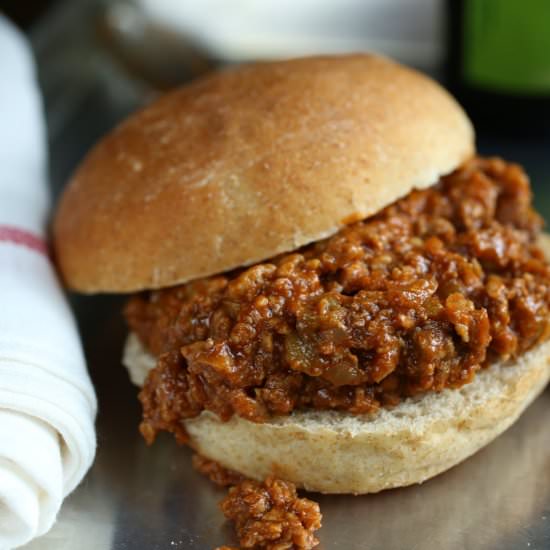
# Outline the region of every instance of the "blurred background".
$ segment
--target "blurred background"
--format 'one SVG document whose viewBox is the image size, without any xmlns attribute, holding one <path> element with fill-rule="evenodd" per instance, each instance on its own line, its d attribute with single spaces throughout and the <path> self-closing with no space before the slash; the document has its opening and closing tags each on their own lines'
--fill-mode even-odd
<svg viewBox="0 0 550 550">
<path fill-rule="evenodd" d="M 498 154 L 523 163 L 531 174 L 542 212 L 550 217 L 550 201 L 545 194 L 550 178 L 550 15 L 550 2 L 539 0 L 361 0 L 33 0 L 20 2 L 2 0 L 2 9 L 29 33 L 38 58 L 39 76 L 45 99 L 51 150 L 51 177 L 56 192 L 89 146 L 128 113 L 168 89 L 221 65 L 312 54 L 370 50 L 383 53 L 431 74 L 449 88 L 463 104 L 477 127 L 479 150 L 485 154 Z"/>
</svg>

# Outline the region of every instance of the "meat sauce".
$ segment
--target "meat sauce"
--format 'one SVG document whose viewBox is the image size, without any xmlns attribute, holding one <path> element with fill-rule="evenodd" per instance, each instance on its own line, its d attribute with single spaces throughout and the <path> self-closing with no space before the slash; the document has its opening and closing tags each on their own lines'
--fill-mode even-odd
<svg viewBox="0 0 550 550">
<path fill-rule="evenodd" d="M 195 453 L 192 459 L 194 468 L 220 487 L 230 487 L 228 494 L 220 503 L 220 507 L 225 517 L 233 523 L 241 548 L 245 549 L 249 548 L 271 550 L 310 550 L 318 545 L 319 540 L 313 535 L 321 526 L 322 517 L 318 503 L 308 499 L 299 497 L 295 485 L 271 476 L 262 483 L 249 479 L 234 471 L 226 469 L 217 462 Z M 221 546 L 214 550 L 239 550 L 229 546 Z"/>
<path fill-rule="evenodd" d="M 230 489 L 220 506 L 226 518 L 234 523 L 240 546 L 244 549 L 289 550 L 312 550 L 319 542 L 314 533 L 321 525 L 322 518 L 318 504 L 308 499 L 298 497 L 295 486 L 291 483 L 270 477 L 262 483 L 251 480 L 245 480 Z"/>
<path fill-rule="evenodd" d="M 345 227 L 331 237 L 245 269 L 131 297 L 125 311 L 127 322 L 147 349 L 158 358 L 157 367 L 150 372 L 140 395 L 143 406 L 142 434 L 151 442 L 158 430 L 169 430 L 185 442 L 182 419 L 194 417 L 206 408 L 225 420 L 235 414 L 256 422 L 302 409 L 334 409 L 359 414 L 398 404 L 404 398 L 426 392 L 459 387 L 472 381 L 477 371 L 498 360 L 511 360 L 549 336 L 550 269 L 535 241 L 543 223 L 532 207 L 529 180 L 520 167 L 500 160 L 476 158 L 426 190 L 415 190 L 373 216 Z"/>
<path fill-rule="evenodd" d="M 243 475 L 235 471 L 223 467 L 222 465 L 215 461 L 207 458 L 202 455 L 195 453 L 192 457 L 192 464 L 195 470 L 204 475 L 217 485 L 221 487 L 228 487 L 237 485 L 246 479 Z"/>
</svg>

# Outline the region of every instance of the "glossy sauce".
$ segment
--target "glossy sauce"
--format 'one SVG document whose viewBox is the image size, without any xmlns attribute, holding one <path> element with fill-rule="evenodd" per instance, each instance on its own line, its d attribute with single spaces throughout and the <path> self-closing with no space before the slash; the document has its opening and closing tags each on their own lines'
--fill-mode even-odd
<svg viewBox="0 0 550 550">
<path fill-rule="evenodd" d="M 299 409 L 333 409 L 365 414 L 419 393 L 459 387 L 473 380 L 476 372 L 495 361 L 514 358 L 549 336 L 550 269 L 535 241 L 543 223 L 532 208 L 529 181 L 520 167 L 497 159 L 474 159 L 427 190 L 414 191 L 376 215 L 345 227 L 332 237 L 262 263 L 234 272 L 132 297 L 125 311 L 128 324 L 151 353 L 158 357 L 157 367 L 150 373 L 140 395 L 144 414 L 141 433 L 151 442 L 158 430 L 169 430 L 184 442 L 186 436 L 180 420 L 195 416 L 207 408 L 226 420 L 234 414 L 258 422 Z"/>
</svg>

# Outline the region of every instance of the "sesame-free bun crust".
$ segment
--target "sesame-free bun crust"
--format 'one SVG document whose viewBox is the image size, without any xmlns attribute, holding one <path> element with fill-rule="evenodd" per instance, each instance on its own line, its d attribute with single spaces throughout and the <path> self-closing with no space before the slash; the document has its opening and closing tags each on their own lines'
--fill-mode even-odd
<svg viewBox="0 0 550 550">
<path fill-rule="evenodd" d="M 366 416 L 330 411 L 307 411 L 276 418 L 264 423 L 256 423 L 234 416 L 227 422 L 222 422 L 212 413 L 204 412 L 197 418 L 184 421 L 191 439 L 190 444 L 199 453 L 249 477 L 260 480 L 272 474 L 314 492 L 364 494 L 422 482 L 456 465 L 489 443 L 515 422 L 527 406 L 539 395 L 550 379 L 550 341 L 526 353 L 514 364 L 495 364 L 477 374 L 473 382 L 458 389 L 450 389 L 405 400 L 394 409 L 383 409 L 374 415 Z M 149 369 L 154 367 L 155 359 L 144 352 L 136 336 L 131 334 L 126 345 L 124 360 L 133 382 L 141 386 Z"/>
<path fill-rule="evenodd" d="M 439 85 L 419 73 L 381 57 L 365 54 L 336 57 L 318 57 L 240 67 L 214 74 L 164 96 L 120 125 L 92 150 L 75 173 L 62 198 L 54 222 L 54 244 L 58 263 L 67 285 L 83 292 L 126 292 L 170 286 L 265 259 L 335 233 L 344 224 L 369 216 L 416 188 L 430 186 L 473 154 L 473 128 L 459 105 Z"/>
</svg>

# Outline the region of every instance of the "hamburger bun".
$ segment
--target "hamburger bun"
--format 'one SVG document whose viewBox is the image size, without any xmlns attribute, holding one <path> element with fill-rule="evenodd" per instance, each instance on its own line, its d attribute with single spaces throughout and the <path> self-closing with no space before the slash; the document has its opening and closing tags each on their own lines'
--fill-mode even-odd
<svg viewBox="0 0 550 550">
<path fill-rule="evenodd" d="M 91 151 L 74 175 L 61 200 L 53 228 L 56 258 L 67 285 L 81 292 L 126 292 L 165 287 L 250 264 L 334 234 L 345 224 L 373 214 L 416 188 L 428 187 L 474 154 L 474 135 L 470 121 L 452 97 L 431 79 L 382 57 L 364 54 L 335 57 L 318 57 L 240 67 L 214 74 L 173 92 L 126 120 Z"/>
<path fill-rule="evenodd" d="M 69 287 L 84 292 L 130 292 L 164 288 L 258 262 L 337 233 L 344 225 L 368 217 L 416 189 L 429 187 L 475 154 L 473 126 L 455 100 L 432 80 L 379 56 L 355 55 L 341 57 L 318 57 L 234 68 L 205 78 L 166 96 L 125 121 L 92 150 L 75 174 L 61 200 L 54 224 L 54 243 L 59 267 Z M 211 411 L 183 421 L 192 446 L 201 454 L 251 478 L 261 479 L 273 474 L 306 489 L 327 493 L 368 493 L 421 482 L 464 460 L 509 427 L 547 384 L 550 376 L 550 342 L 545 342 L 511 362 L 495 364 L 479 372 L 472 382 L 460 388 L 427 393 L 370 415 L 307 410 L 255 424 L 236 415 L 223 423 Z M 123 357 L 134 381 L 140 385 L 156 361 L 131 334 Z"/>
<path fill-rule="evenodd" d="M 430 393 L 406 400 L 393 409 L 382 409 L 370 417 L 331 411 L 310 411 L 298 412 L 263 423 L 255 423 L 234 415 L 228 422 L 222 422 L 213 414 L 206 411 L 196 418 L 184 421 L 191 445 L 200 454 L 248 477 L 260 480 L 272 474 L 314 492 L 364 494 L 423 482 L 461 462 L 489 443 L 514 423 L 524 410 L 544 389 L 550 378 L 550 342 L 546 342 L 522 356 L 513 364 L 495 364 L 477 374 L 474 381 L 458 389 L 446 389 L 438 393 Z M 123 360 L 134 383 L 142 384 L 149 369 L 155 367 L 155 359 L 144 351 L 134 334 L 129 336 Z"/>
</svg>

